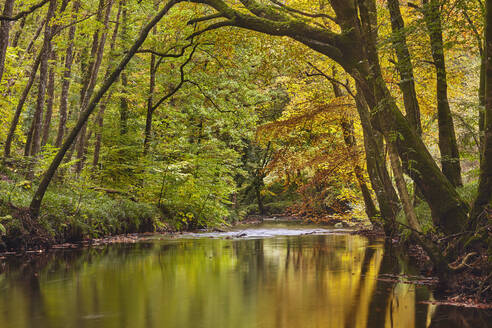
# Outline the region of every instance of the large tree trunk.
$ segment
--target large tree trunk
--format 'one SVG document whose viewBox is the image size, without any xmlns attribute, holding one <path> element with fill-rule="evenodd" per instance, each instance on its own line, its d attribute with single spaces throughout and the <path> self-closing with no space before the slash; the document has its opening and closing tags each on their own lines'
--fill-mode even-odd
<svg viewBox="0 0 492 328">
<path fill-rule="evenodd" d="M 441 155 L 441 159 L 442 171 L 452 184 L 454 186 L 462 186 L 461 169 L 458 149 L 453 120 L 449 104 L 447 92 L 447 77 L 445 61 L 440 10 L 440 0 L 423 0 L 424 8 L 423 12 L 430 39 L 433 62 L 436 69 L 436 90 L 438 119 L 439 141 L 439 147 Z"/>
<path fill-rule="evenodd" d="M 37 218 L 39 215 L 40 207 L 45 193 L 57 169 L 61 163 L 66 153 L 96 107 L 100 100 L 111 86 L 118 78 L 120 74 L 128 63 L 133 57 L 144 42 L 151 30 L 174 5 L 177 2 L 170 0 L 162 10 L 158 12 L 150 22 L 144 26 L 138 38 L 131 47 L 118 65 L 108 78 L 103 83 L 100 89 L 96 92 L 86 108 L 81 114 L 74 128 L 69 135 L 58 152 L 45 173 L 37 190 L 30 204 L 30 213 L 33 218 Z"/>
<path fill-rule="evenodd" d="M 486 211 L 486 208 L 491 205 L 492 199 L 492 54 L 492 0 L 487 0 L 486 3 L 485 41 L 486 74 L 485 75 L 485 90 L 484 129 L 484 134 L 482 155 L 482 159 L 480 167 L 480 171 L 478 193 L 473 205 L 471 216 L 470 227 L 474 230 L 483 224 L 487 223 L 488 219 Z"/>
<path fill-rule="evenodd" d="M 72 9 L 72 25 L 69 29 L 68 36 L 68 46 L 66 50 L 65 56 L 65 60 L 63 77 L 61 93 L 60 99 L 59 118 L 58 130 L 55 145 L 57 148 L 61 147 L 66 128 L 67 117 L 68 101 L 69 92 L 71 80 L 71 72 L 74 56 L 73 49 L 74 51 L 74 41 L 76 30 L 76 24 L 74 24 L 80 7 L 80 1 L 76 0 L 74 3 Z"/>
<path fill-rule="evenodd" d="M 410 53 L 408 47 L 404 22 L 401 14 L 399 0 L 387 0 L 387 6 L 389 10 L 392 29 L 392 42 L 397 58 L 397 63 L 396 65 L 399 72 L 400 78 L 399 86 L 403 96 L 403 100 L 406 114 L 406 118 L 420 136 L 422 133 L 419 105 L 415 88 L 415 84 L 413 66 Z M 414 202 L 417 203 L 419 198 L 423 198 L 420 191 L 414 183 Z"/>
<path fill-rule="evenodd" d="M 386 234 L 391 235 L 395 233 L 396 229 L 396 217 L 400 208 L 400 203 L 387 169 L 382 137 L 372 126 L 369 109 L 362 95 L 362 91 L 358 90 L 356 98 L 356 105 L 363 130 L 364 142 L 364 146 L 366 154 L 366 160 L 369 177 L 379 205 L 380 214 L 383 221 L 383 227 Z"/>
<path fill-rule="evenodd" d="M 400 10 L 399 0 L 387 0 L 387 5 L 390 13 L 392 30 L 392 41 L 397 57 L 397 68 L 399 72 L 400 78 L 399 86 L 403 96 L 404 105 L 406 113 L 406 118 L 419 134 L 421 134 L 421 129 L 420 110 L 415 87 L 413 67 L 409 50 L 407 45 L 405 28 L 403 19 Z"/>
<path fill-rule="evenodd" d="M 374 121 L 384 134 L 387 143 L 395 143 L 399 154 L 412 179 L 416 182 L 424 197 L 431 209 L 434 223 L 448 233 L 456 233 L 462 230 L 468 215 L 468 206 L 460 197 L 451 183 L 441 172 L 418 134 L 401 113 L 389 91 L 382 75 L 376 45 L 377 36 L 376 31 L 377 21 L 375 0 L 360 0 L 361 35 L 366 47 L 365 50 L 367 61 L 366 65 L 361 65 L 352 73 L 361 86 L 372 113 Z M 359 27 L 354 25 L 354 29 Z"/>
<path fill-rule="evenodd" d="M 2 20 L 0 23 L 0 83 L 2 80 L 4 70 L 6 55 L 6 51 L 8 46 L 9 40 L 10 27 L 11 23 L 9 20 Z M 2 14 L 4 16 L 10 17 L 12 15 L 14 4 L 14 0 L 6 0 L 4 6 Z"/>
</svg>

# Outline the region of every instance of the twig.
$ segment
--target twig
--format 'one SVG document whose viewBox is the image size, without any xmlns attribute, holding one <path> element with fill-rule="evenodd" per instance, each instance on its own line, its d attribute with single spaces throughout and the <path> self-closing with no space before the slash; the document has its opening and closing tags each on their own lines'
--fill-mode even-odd
<svg viewBox="0 0 492 328">
<path fill-rule="evenodd" d="M 330 76 L 325 73 L 320 69 L 310 62 L 308 60 L 307 64 L 313 68 L 313 69 L 319 73 L 315 74 L 311 73 L 306 73 L 307 76 L 321 76 L 325 78 L 331 82 L 334 83 L 338 84 L 344 87 L 351 96 L 355 99 L 356 97 L 351 90 L 349 85 L 341 82 L 338 80 Z"/>
<path fill-rule="evenodd" d="M 276 0 L 270 0 L 271 2 L 288 11 L 294 13 L 304 16 L 310 17 L 313 18 L 326 18 L 336 23 L 337 22 L 336 18 L 326 14 L 320 13 L 315 14 L 302 11 L 288 6 Z"/>
<path fill-rule="evenodd" d="M 10 16 L 4 16 L 0 15 L 0 21 L 14 21 L 18 20 L 40 8 L 50 1 L 51 0 L 44 0 L 39 3 L 32 6 L 28 9 L 24 11 L 19 12 L 17 15 L 9 17 Z"/>
</svg>

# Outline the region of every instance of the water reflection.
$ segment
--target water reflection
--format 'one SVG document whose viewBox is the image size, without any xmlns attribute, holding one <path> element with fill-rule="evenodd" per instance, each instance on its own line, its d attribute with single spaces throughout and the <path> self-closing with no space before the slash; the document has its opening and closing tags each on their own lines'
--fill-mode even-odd
<svg viewBox="0 0 492 328">
<path fill-rule="evenodd" d="M 133 245 L 113 246 L 76 252 L 66 251 L 37 258 L 30 263 L 11 261 L 3 264 L 3 272 L 0 276 L 0 327 L 119 327 L 231 327 L 236 328 L 266 327 L 433 327 L 467 327 L 486 327 L 491 314 L 483 311 L 466 312 L 444 307 L 434 308 L 417 302 L 431 297 L 426 289 L 407 284 L 383 282 L 375 279 L 381 273 L 409 272 L 403 261 L 395 261 L 393 256 L 384 253 L 382 243 L 369 241 L 363 237 L 346 235 L 311 235 L 239 240 L 219 239 L 179 239 Z"/>
</svg>

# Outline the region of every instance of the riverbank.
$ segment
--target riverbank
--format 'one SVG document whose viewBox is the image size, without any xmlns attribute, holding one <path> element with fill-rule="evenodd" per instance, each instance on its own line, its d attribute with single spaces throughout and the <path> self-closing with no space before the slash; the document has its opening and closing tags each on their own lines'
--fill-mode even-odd
<svg viewBox="0 0 492 328">
<path fill-rule="evenodd" d="M 8 176 L 4 174 L 0 176 L 0 241 L 0 252 L 43 250 L 58 244 L 71 243 L 129 233 L 169 231 L 170 226 L 157 206 L 150 204 L 135 201 L 124 192 L 118 192 L 82 186 L 55 185 L 47 192 L 39 218 L 34 221 L 29 214 L 28 207 L 33 194 L 34 187 L 30 181 L 22 180 L 17 176 Z"/>
</svg>

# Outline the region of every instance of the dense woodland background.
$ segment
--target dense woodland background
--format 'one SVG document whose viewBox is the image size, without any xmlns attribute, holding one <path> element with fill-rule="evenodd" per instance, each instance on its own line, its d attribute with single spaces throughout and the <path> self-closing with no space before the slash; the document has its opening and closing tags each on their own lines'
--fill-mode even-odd
<svg viewBox="0 0 492 328">
<path fill-rule="evenodd" d="M 239 220 L 250 214 L 292 213 L 313 220 L 364 218 L 390 236 L 402 235 L 424 248 L 440 275 L 448 280 L 450 268 L 459 272 L 472 261 L 482 268 L 489 266 L 487 256 L 491 241 L 488 206 L 492 196 L 492 93 L 492 68 L 487 67 L 486 9 L 490 1 L 474 0 L 321 0 L 317 1 L 215 0 L 177 1 L 135 0 L 2 0 L 0 20 L 0 144 L 4 152 L 0 175 L 0 227 L 5 235 L 4 247 L 79 239 L 123 232 L 202 228 Z"/>
</svg>

